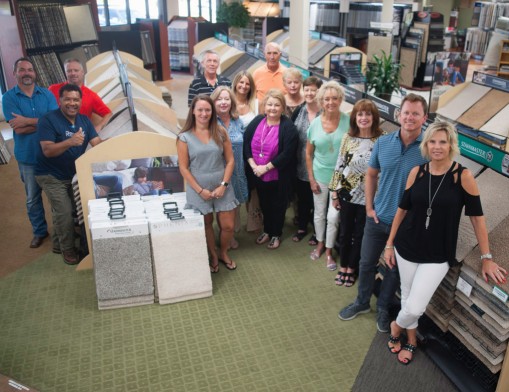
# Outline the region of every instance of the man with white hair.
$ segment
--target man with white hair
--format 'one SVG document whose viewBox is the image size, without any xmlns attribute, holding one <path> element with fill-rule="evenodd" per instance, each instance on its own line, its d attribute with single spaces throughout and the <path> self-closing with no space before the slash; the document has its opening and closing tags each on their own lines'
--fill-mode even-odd
<svg viewBox="0 0 509 392">
<path fill-rule="evenodd" d="M 261 103 L 266 93 L 269 89 L 276 88 L 280 89 L 286 95 L 286 90 L 283 81 L 283 74 L 286 69 L 287 68 L 280 63 L 281 53 L 281 47 L 275 42 L 270 42 L 266 44 L 264 52 L 266 61 L 266 64 L 260 67 L 253 72 L 253 79 L 255 80 L 257 99 Z"/>
<path fill-rule="evenodd" d="M 203 94 L 210 95 L 219 86 L 224 86 L 231 87 L 231 81 L 228 79 L 217 74 L 217 69 L 219 68 L 220 62 L 219 56 L 214 50 L 208 50 L 203 53 L 201 64 L 203 71 L 202 75 L 192 81 L 189 87 L 188 100 L 188 105 L 190 105 L 194 97 L 199 94 Z"/>
</svg>

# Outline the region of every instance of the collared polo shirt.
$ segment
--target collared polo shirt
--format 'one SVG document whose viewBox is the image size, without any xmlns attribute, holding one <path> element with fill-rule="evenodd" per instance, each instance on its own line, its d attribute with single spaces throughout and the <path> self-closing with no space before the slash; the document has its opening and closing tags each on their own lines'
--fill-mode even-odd
<svg viewBox="0 0 509 392">
<path fill-rule="evenodd" d="M 210 96 L 215 89 L 219 86 L 224 86 L 231 87 L 231 81 L 227 78 L 217 74 L 216 84 L 211 86 L 203 75 L 198 78 L 194 79 L 191 83 L 189 87 L 188 98 L 188 105 L 190 106 L 192 101 L 196 95 L 205 94 Z"/>
<path fill-rule="evenodd" d="M 423 132 L 419 135 L 417 139 L 406 148 L 400 139 L 400 131 L 380 137 L 375 143 L 369 164 L 369 166 L 380 171 L 378 187 L 374 202 L 374 208 L 379 219 L 387 225 L 391 225 L 397 210 L 399 203 L 404 192 L 408 175 L 412 168 L 428 161 L 422 157 L 419 146 L 423 136 Z"/>
<path fill-rule="evenodd" d="M 4 115 L 7 121 L 11 121 L 14 117 L 13 113 L 21 115 L 28 118 L 40 118 L 49 111 L 59 108 L 52 93 L 47 89 L 36 85 L 33 92 L 32 97 L 28 97 L 17 85 L 5 93 L 2 98 L 2 106 Z M 13 131 L 14 147 L 14 153 L 17 161 L 23 164 L 36 164 L 36 156 L 39 146 L 39 138 L 36 132 L 28 134 L 18 134 Z"/>
</svg>

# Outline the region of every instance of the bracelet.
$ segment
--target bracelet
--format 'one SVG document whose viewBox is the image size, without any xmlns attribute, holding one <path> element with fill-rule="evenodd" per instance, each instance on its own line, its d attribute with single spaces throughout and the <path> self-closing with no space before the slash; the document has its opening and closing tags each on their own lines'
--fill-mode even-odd
<svg viewBox="0 0 509 392">
<path fill-rule="evenodd" d="M 269 167 L 269 165 L 268 163 L 265 167 L 265 168 L 267 171 L 267 172 L 271 170 Z"/>
<path fill-rule="evenodd" d="M 203 192 L 204 188 L 201 188 L 200 192 L 198 192 L 198 196 L 199 195 Z"/>
<path fill-rule="evenodd" d="M 491 253 L 487 253 L 480 256 L 481 261 L 483 261 L 485 259 L 490 259 L 490 261 L 493 257 Z"/>
<path fill-rule="evenodd" d="M 332 200 L 337 200 L 340 198 L 338 197 L 331 197 Z"/>
<path fill-rule="evenodd" d="M 386 244 L 385 249 L 394 249 L 394 245 L 387 245 Z"/>
</svg>

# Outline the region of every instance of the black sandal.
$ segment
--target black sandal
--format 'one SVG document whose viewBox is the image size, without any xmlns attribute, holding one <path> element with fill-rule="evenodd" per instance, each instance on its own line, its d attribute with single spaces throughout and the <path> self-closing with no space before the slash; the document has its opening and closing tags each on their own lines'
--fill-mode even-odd
<svg viewBox="0 0 509 392">
<path fill-rule="evenodd" d="M 299 242 L 307 235 L 307 231 L 298 230 L 293 236 L 292 239 L 295 242 Z"/>
<path fill-rule="evenodd" d="M 308 241 L 308 245 L 313 246 L 317 246 L 318 244 L 318 242 L 315 234 L 313 234 Z"/>
<path fill-rule="evenodd" d="M 405 361 L 401 361 L 398 356 L 398 362 L 399 362 L 404 365 L 407 365 L 411 363 L 413 359 L 413 356 L 417 348 L 418 347 L 409 343 L 404 344 L 401 349 L 409 352 L 412 354 L 412 358 L 404 358 L 406 359 L 406 363 Z"/>
<path fill-rule="evenodd" d="M 342 286 L 345 284 L 346 280 L 346 272 L 344 272 L 340 271 L 336 276 L 335 281 L 337 286 Z"/>
<path fill-rule="evenodd" d="M 400 336 L 396 337 L 390 334 L 389 337 L 388 343 L 395 344 L 399 343 L 400 341 Z M 391 347 L 388 345 L 387 347 L 392 354 L 397 354 L 400 352 L 402 348 L 400 346 L 399 350 L 395 351 L 394 352 L 395 346 Z"/>
<path fill-rule="evenodd" d="M 351 287 L 355 284 L 356 280 L 355 273 L 351 272 L 353 273 L 346 273 L 345 276 L 345 281 L 344 286 L 347 287 Z"/>
</svg>

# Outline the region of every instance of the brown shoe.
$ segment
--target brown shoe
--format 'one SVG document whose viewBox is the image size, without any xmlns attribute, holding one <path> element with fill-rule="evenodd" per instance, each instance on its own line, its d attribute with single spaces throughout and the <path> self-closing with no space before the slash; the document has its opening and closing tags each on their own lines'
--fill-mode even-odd
<svg viewBox="0 0 509 392">
<path fill-rule="evenodd" d="M 33 238 L 30 244 L 30 248 L 37 248 L 41 246 L 44 240 L 44 239 L 48 237 L 49 233 L 46 233 L 43 237 L 35 236 Z"/>
<path fill-rule="evenodd" d="M 76 251 L 73 249 L 73 250 L 62 251 L 63 258 L 65 263 L 69 265 L 74 265 L 79 264 L 80 261 Z"/>
</svg>

